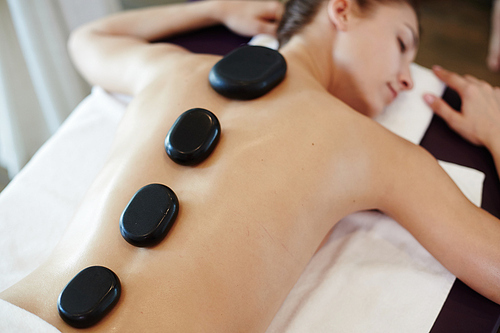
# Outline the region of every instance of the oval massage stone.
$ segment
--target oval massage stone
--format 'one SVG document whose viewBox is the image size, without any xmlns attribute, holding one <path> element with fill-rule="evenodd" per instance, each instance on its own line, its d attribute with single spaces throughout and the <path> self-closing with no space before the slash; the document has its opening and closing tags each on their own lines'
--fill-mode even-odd
<svg viewBox="0 0 500 333">
<path fill-rule="evenodd" d="M 216 116 L 210 111 L 200 108 L 194 108 L 183 113 L 176 121 L 167 135 L 165 141 L 165 149 L 169 157 L 175 162 L 182 165 L 195 165 L 200 163 L 206 159 L 212 152 L 219 141 L 221 130 L 220 124 Z"/>
<path fill-rule="evenodd" d="M 285 59 L 278 51 L 265 47 L 248 45 L 237 49 L 231 52 L 218 62 L 214 66 L 209 74 L 209 81 L 213 89 L 220 94 L 230 99 L 243 100 L 251 100 L 263 96 L 279 84 L 284 79 L 287 69 L 287 65 Z"/>
<path fill-rule="evenodd" d="M 143 247 L 156 245 L 165 237 L 174 223 L 178 213 L 179 207 L 179 203 L 176 195 L 169 187 L 159 184 L 150 184 L 140 189 L 132 198 L 123 212 L 120 219 L 120 231 L 125 240 L 134 246 Z"/>
<path fill-rule="evenodd" d="M 97 323 L 115 306 L 119 299 L 121 294 L 121 284 L 116 274 L 106 267 L 98 266 L 92 266 L 83 270 L 74 277 L 65 287 L 61 293 L 58 300 L 58 311 L 62 319 L 70 325 L 76 328 L 87 328 Z"/>
</svg>

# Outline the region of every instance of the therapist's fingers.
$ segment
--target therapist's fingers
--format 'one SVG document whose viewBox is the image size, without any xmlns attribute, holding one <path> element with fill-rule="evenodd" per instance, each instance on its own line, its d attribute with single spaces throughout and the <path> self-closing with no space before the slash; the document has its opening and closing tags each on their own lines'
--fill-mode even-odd
<svg viewBox="0 0 500 333">
<path fill-rule="evenodd" d="M 434 112 L 442 118 L 448 123 L 457 124 L 461 119 L 461 114 L 448 105 L 444 100 L 432 94 L 424 94 L 424 99 Z"/>
<path fill-rule="evenodd" d="M 451 128 L 463 136 L 465 134 L 463 130 L 463 118 L 462 114 L 456 111 L 451 107 L 442 99 L 434 95 L 425 93 L 423 97 L 425 101 L 437 115 L 441 117 Z"/>
<path fill-rule="evenodd" d="M 497 30 L 500 28 L 498 25 L 500 22 L 496 22 L 498 26 L 492 28 L 490 40 L 488 53 L 487 60 L 487 64 L 490 70 L 494 72 L 499 71 L 500 67 L 500 31 Z M 500 17 L 496 17 L 495 20 L 500 20 Z"/>
<path fill-rule="evenodd" d="M 493 12 L 491 18 L 491 22 L 490 37 L 488 54 L 487 61 L 488 66 L 490 70 L 496 72 L 500 70 L 500 1 L 496 0 L 493 7 Z"/>
<path fill-rule="evenodd" d="M 475 77 L 471 75 L 467 74 L 463 76 L 465 79 L 472 83 L 476 83 L 477 84 L 481 83 L 481 81 Z"/>
<path fill-rule="evenodd" d="M 456 73 L 446 70 L 439 66 L 433 66 L 433 71 L 437 77 L 441 80 L 448 86 L 455 90 L 461 95 L 463 94 L 469 83 L 467 79 L 461 76 Z"/>
<path fill-rule="evenodd" d="M 464 78 L 468 81 L 473 84 L 475 84 L 483 88 L 485 88 L 489 86 L 491 87 L 489 83 L 483 80 L 481 80 L 471 75 L 466 74 L 465 76 L 464 74 Z"/>
</svg>

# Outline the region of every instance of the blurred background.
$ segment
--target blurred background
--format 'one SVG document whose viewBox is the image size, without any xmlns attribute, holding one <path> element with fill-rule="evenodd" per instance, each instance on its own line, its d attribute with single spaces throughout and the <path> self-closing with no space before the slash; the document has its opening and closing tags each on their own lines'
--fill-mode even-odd
<svg viewBox="0 0 500 333">
<path fill-rule="evenodd" d="M 493 0 L 430 0 L 422 3 L 421 10 L 421 24 L 422 30 L 421 43 L 417 57 L 416 62 L 426 67 L 438 64 L 445 68 L 464 74 L 470 74 L 478 77 L 496 86 L 500 86 L 500 73 L 494 73 L 488 70 L 486 63 L 489 42 L 492 4 Z"/>
<path fill-rule="evenodd" d="M 181 0 L 0 0 L 0 191 L 22 168 L 39 148 L 56 130 L 81 100 L 90 93 L 90 87 L 73 68 L 66 51 L 66 41 L 72 29 L 88 21 L 123 10 L 182 1 Z M 437 64 L 461 74 L 470 74 L 485 80 L 493 85 L 500 86 L 500 74 L 489 71 L 486 63 L 491 25 L 492 0 L 428 0 L 421 5 L 422 39 L 416 62 L 426 67 Z"/>
</svg>

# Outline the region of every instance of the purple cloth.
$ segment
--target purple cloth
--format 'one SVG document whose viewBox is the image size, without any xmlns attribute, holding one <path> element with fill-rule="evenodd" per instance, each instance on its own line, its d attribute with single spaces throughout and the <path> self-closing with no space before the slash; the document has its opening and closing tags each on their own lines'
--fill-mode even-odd
<svg viewBox="0 0 500 333">
<path fill-rule="evenodd" d="M 220 25 L 192 32 L 161 40 L 155 42 L 169 42 L 183 47 L 194 53 L 203 53 L 220 55 L 224 55 L 239 46 L 245 45 L 249 42 L 250 38 L 239 36 L 229 31 L 226 27 Z"/>
<path fill-rule="evenodd" d="M 499 218 L 500 218 L 500 183 L 493 159 L 489 151 L 482 147 L 478 147 L 470 144 L 449 128 L 441 118 L 434 116 L 432 122 L 420 144 L 438 159 L 473 168 L 485 173 L 482 208 Z M 479 332 L 496 333 L 500 325 L 500 306 L 477 293 L 457 279 L 454 284 L 442 309 L 430 333 L 441 333 L 449 332 L 460 333 Z M 459 95 L 454 91 L 448 88 L 443 95 L 443 99 L 456 110 L 460 110 L 461 102 Z"/>
</svg>

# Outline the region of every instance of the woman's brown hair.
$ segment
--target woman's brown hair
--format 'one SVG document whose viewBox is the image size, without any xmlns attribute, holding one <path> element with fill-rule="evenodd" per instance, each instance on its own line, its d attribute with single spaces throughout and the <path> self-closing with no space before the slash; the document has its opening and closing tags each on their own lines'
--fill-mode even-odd
<svg viewBox="0 0 500 333">
<path fill-rule="evenodd" d="M 327 0 L 288 0 L 285 5 L 285 10 L 278 28 L 277 35 L 280 46 L 282 46 L 288 42 L 291 38 L 294 35 L 301 31 L 305 26 L 311 22 L 317 13 L 320 7 L 320 4 Z M 362 14 L 369 14 L 375 5 L 382 4 L 401 3 L 410 5 L 418 14 L 418 9 L 417 0 L 353 0 Z"/>
</svg>

